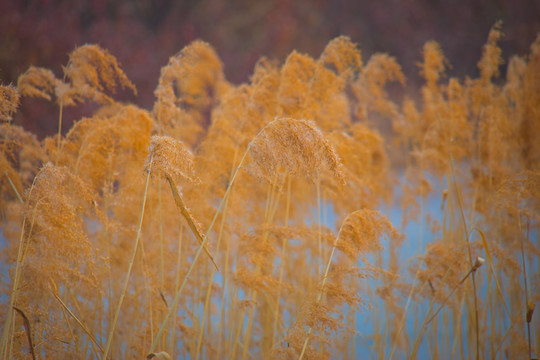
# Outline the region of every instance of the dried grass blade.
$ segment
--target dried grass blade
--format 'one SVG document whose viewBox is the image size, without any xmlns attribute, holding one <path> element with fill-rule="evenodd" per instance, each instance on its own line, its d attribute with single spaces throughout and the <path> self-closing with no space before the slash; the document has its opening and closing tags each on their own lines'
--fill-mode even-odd
<svg viewBox="0 0 540 360">
<path fill-rule="evenodd" d="M 491 255 L 488 244 L 482 231 L 476 228 L 471 229 L 476 230 L 480 235 L 482 239 L 482 243 L 486 253 L 487 260 L 490 266 L 490 270 L 492 274 L 499 294 L 504 306 L 507 315 L 510 319 L 510 314 L 499 283 L 497 280 L 495 272 L 493 267 L 493 263 Z"/>
<path fill-rule="evenodd" d="M 24 202 L 20 194 L 16 188 L 14 184 L 8 174 L 7 171 L 4 171 L 4 174 L 8 180 L 18 199 L 21 204 L 24 204 Z"/>
<path fill-rule="evenodd" d="M 196 237 L 200 244 L 203 244 L 203 237 L 200 232 L 195 223 L 192 216 L 186 207 L 178 191 L 173 179 L 171 178 L 169 174 L 165 173 L 165 176 L 170 185 L 173 195 L 174 200 L 182 215 L 187 222 L 191 230 Z M 203 248 L 205 252 L 208 256 L 214 265 L 217 271 L 219 271 L 219 269 L 207 247 L 204 244 Z"/>
<path fill-rule="evenodd" d="M 13 309 L 17 311 L 21 316 L 23 319 L 24 325 L 28 340 L 30 351 L 31 356 L 33 360 L 37 359 L 36 358 L 33 345 L 31 331 L 30 323 L 24 312 L 19 308 L 13 305 Z"/>
<path fill-rule="evenodd" d="M 89 337 L 94 345 L 99 349 L 102 354 L 105 353 L 103 349 L 89 330 L 76 316 L 56 293 L 52 288 L 49 288 L 54 297 L 57 299 L 62 306 L 81 328 Z"/>
</svg>

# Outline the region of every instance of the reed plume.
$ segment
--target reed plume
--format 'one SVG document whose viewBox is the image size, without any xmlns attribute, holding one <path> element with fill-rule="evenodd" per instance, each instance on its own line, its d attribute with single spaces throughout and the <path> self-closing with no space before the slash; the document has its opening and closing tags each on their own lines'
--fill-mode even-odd
<svg viewBox="0 0 540 360">
<path fill-rule="evenodd" d="M 343 182 L 340 166 L 340 162 L 333 148 L 320 131 L 313 124 L 305 120 L 296 120 L 290 119 L 276 119 L 261 131 L 250 144 L 250 155 L 253 159 L 255 165 L 251 168 L 252 173 L 265 179 L 271 179 L 276 174 L 286 171 L 291 174 L 305 177 L 314 181 L 320 177 L 323 173 L 328 172 L 333 176 Z"/>
<path fill-rule="evenodd" d="M 19 93 L 15 87 L 11 86 L 0 85 L 0 120 L 4 122 L 8 122 L 12 120 L 12 115 L 16 110 L 19 104 L 19 97 L 20 97 Z"/>
</svg>

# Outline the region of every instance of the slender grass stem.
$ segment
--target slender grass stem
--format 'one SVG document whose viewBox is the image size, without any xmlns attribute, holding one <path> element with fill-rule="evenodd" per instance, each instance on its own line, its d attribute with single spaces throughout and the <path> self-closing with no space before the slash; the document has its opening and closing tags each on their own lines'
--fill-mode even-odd
<svg viewBox="0 0 540 360">
<path fill-rule="evenodd" d="M 209 309 L 211 300 L 211 296 L 214 278 L 216 269 L 212 268 L 210 274 L 206 294 L 203 312 L 203 318 L 201 322 L 199 334 L 197 342 L 196 353 L 195 360 L 198 360 L 199 358 L 205 326 L 208 316 Z M 219 253 L 222 240 L 225 221 L 226 217 L 227 209 L 227 205 L 228 201 L 226 201 L 223 212 L 223 215 L 221 220 L 218 238 L 216 249 L 216 253 Z"/>
<path fill-rule="evenodd" d="M 527 329 L 528 347 L 529 357 L 532 358 L 531 334 L 530 331 L 530 321 L 528 318 L 529 301 L 528 290 L 527 271 L 525 257 L 524 243 L 523 236 L 520 236 L 521 255 L 522 265 L 522 270 L 523 278 L 525 293 L 525 307 L 527 315 Z M 519 224 L 520 232 L 522 232 L 521 212 L 518 216 L 518 220 Z M 527 233 L 526 235 L 528 240 L 529 223 L 527 221 Z"/>
<path fill-rule="evenodd" d="M 283 236 L 282 243 L 281 260 L 280 264 L 279 275 L 278 287 L 277 292 L 275 309 L 274 320 L 272 335 L 271 347 L 275 346 L 274 345 L 277 334 L 277 330 L 279 318 L 279 308 L 281 293 L 285 264 L 287 249 L 287 239 Z M 284 225 L 288 227 L 290 207 L 291 189 L 291 176 L 287 176 L 287 191 L 285 212 Z"/>
<path fill-rule="evenodd" d="M 4 171 L 4 174 L 8 180 L 9 183 L 17 197 L 17 198 L 21 204 L 24 204 L 24 202 L 20 194 L 16 188 L 12 180 L 9 176 L 7 172 L 8 171 Z"/>
<path fill-rule="evenodd" d="M 50 290 L 53 295 L 58 302 L 59 302 L 62 307 L 75 321 L 80 327 L 89 337 L 92 342 L 93 345 L 98 348 L 101 354 L 104 354 L 104 350 L 91 332 L 87 327 L 71 310 L 64 302 L 52 287 L 51 286 Z"/>
<path fill-rule="evenodd" d="M 62 130 L 63 112 L 63 99 L 62 97 L 60 98 L 59 111 L 58 131 L 57 138 L 57 151 L 56 155 L 55 164 L 56 166 L 58 163 L 59 158 L 61 143 Z"/>
<path fill-rule="evenodd" d="M 333 245 L 328 261 L 326 265 L 325 270 L 322 281 L 321 288 L 317 297 L 317 303 L 320 302 L 324 294 L 324 287 L 325 287 L 333 257 L 340 237 L 341 232 L 343 228 L 343 224 L 345 224 L 350 216 L 355 213 L 350 213 L 347 217 L 343 222 L 341 227 L 334 241 Z M 302 359 L 305 353 L 310 337 L 312 331 L 312 327 L 310 326 L 307 333 L 301 352 L 298 358 L 300 360 Z"/>
<path fill-rule="evenodd" d="M 111 347 L 114 334 L 119 315 L 127 289 L 131 273 L 137 252 L 138 246 L 140 240 L 141 232 L 145 209 L 149 184 L 150 176 L 151 171 L 148 171 L 143 198 L 143 201 L 140 213 L 139 222 L 134 246 L 131 258 L 126 275 L 123 288 L 120 297 L 113 320 L 111 326 L 108 337 L 105 349 L 103 354 L 102 359 L 106 360 Z M 153 160 L 151 158 L 150 162 Z"/>
<path fill-rule="evenodd" d="M 249 146 L 241 160 L 227 188 L 218 208 L 210 225 L 195 255 L 188 271 L 185 276 L 181 285 L 177 292 L 172 304 L 171 308 L 167 314 L 150 348 L 149 353 L 154 352 L 157 342 L 162 335 L 164 328 L 166 325 L 172 314 L 172 311 L 176 306 L 189 277 L 194 268 L 201 253 L 209 237 L 209 235 L 222 208 L 224 204 L 225 199 L 227 198 L 236 178 L 237 175 L 249 151 Z"/>
<path fill-rule="evenodd" d="M 8 310 L 7 319 L 4 324 L 1 341 L 1 349 L 3 359 L 12 359 L 12 346 L 14 326 L 13 315 L 13 308 L 17 303 L 17 299 L 22 272 L 22 267 L 24 263 L 29 244 L 24 242 L 26 236 L 27 240 L 31 238 L 37 212 L 39 205 L 39 201 L 34 207 L 32 214 L 32 217 L 28 231 L 26 235 L 25 230 L 28 216 L 24 215 L 21 227 L 21 232 L 19 240 L 19 246 L 17 252 L 17 259 L 15 267 L 15 273 L 10 298 L 10 302 Z M 28 199 L 31 198 L 35 184 L 36 178 L 35 176 L 33 182 L 28 194 Z"/>
<path fill-rule="evenodd" d="M 466 218 L 465 218 L 463 201 L 459 187 L 457 182 L 456 175 L 453 163 L 453 158 L 451 153 L 449 153 L 450 167 L 457 198 L 458 206 L 466 236 L 467 245 L 469 262 L 473 268 L 472 251 L 470 241 L 468 228 Z M 480 356 L 480 342 L 479 335 L 480 337 L 479 325 L 478 304 L 476 284 L 475 274 L 473 270 L 471 277 L 472 281 L 473 298 L 474 312 L 475 322 L 476 344 L 476 354 L 475 358 L 479 360 Z"/>
</svg>

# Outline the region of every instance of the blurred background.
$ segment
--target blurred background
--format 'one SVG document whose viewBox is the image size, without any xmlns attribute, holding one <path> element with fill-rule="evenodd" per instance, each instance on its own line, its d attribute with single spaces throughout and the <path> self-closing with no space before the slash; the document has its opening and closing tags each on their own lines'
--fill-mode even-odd
<svg viewBox="0 0 540 360">
<path fill-rule="evenodd" d="M 154 101 L 153 92 L 158 80 L 160 68 L 167 64 L 169 58 L 195 39 L 202 39 L 213 45 L 223 62 L 227 79 L 236 84 L 247 81 L 258 58 L 264 56 L 282 61 L 294 49 L 317 57 L 331 38 L 347 34 L 361 48 L 364 61 L 375 52 L 385 52 L 397 58 L 407 77 L 407 86 L 399 92 L 415 95 L 421 85 L 417 64 L 421 59 L 422 45 L 429 40 L 438 40 L 451 66 L 450 76 L 475 76 L 477 63 L 490 28 L 498 20 L 502 20 L 505 36 L 500 44 L 505 61 L 513 54 L 525 55 L 540 29 L 540 0 L 477 0 L 461 1 L 439 0 L 395 0 L 373 1 L 361 0 L 297 1 L 291 0 L 241 1 L 207 0 L 92 0 L 0 0 L 0 83 L 16 83 L 17 77 L 31 65 L 49 68 L 59 77 L 71 51 L 76 47 L 88 43 L 96 43 L 109 50 L 120 62 L 123 69 L 139 90 L 138 97 L 122 93 L 119 98 L 149 109 Z M 57 106 L 38 99 L 25 99 L 14 121 L 41 137 L 57 132 Z M 82 105 L 76 108 L 65 108 L 64 130 L 70 129 L 73 121 L 90 112 L 91 105 Z"/>
</svg>

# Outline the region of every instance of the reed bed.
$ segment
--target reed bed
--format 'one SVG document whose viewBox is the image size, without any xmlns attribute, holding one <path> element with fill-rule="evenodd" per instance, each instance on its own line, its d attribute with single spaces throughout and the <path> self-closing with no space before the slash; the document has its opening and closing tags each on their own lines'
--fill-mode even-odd
<svg viewBox="0 0 540 360">
<path fill-rule="evenodd" d="M 501 75 L 500 24 L 493 25 L 478 64 L 479 77 L 459 79 L 445 75 L 450 66 L 437 42 L 425 43 L 420 71 L 425 81 L 419 93 L 397 100 L 388 94 L 388 83 L 406 83 L 397 59 L 382 53 L 363 60 L 359 47 L 344 35 L 331 41 L 317 59 L 293 50 L 282 64 L 262 57 L 248 82 L 237 86 L 227 81 L 221 61 L 211 45 L 197 40 L 169 59 L 158 78 L 152 110 L 115 100 L 116 90 L 137 91 L 112 54 L 96 45 L 83 45 L 72 52 L 60 78 L 47 68 L 31 67 L 15 84 L 0 86 L 0 194 L 1 246 L 0 311 L 2 359 L 78 358 L 83 359 L 269 359 L 379 358 L 384 359 L 533 359 L 540 353 L 539 315 L 533 311 L 540 298 L 539 238 L 540 178 L 540 37 L 532 44 L 528 55 L 509 58 L 506 75 Z M 12 120 L 18 108 L 34 101 L 52 101 L 58 105 L 58 134 L 39 140 Z M 86 102 L 97 104 L 95 113 L 76 122 L 66 134 L 62 134 L 63 108 Z M 401 218 L 391 218 L 389 209 L 401 209 Z M 415 223 L 419 231 L 406 230 Z"/>
</svg>

